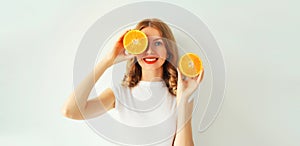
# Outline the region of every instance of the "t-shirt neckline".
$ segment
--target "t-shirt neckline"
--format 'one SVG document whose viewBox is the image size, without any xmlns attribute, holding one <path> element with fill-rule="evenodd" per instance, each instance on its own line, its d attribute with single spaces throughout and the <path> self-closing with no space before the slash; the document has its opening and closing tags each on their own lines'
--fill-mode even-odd
<svg viewBox="0 0 300 146">
<path fill-rule="evenodd" d="M 154 86 L 157 87 L 161 87 L 165 86 L 165 82 L 163 80 L 161 81 L 141 81 L 143 80 L 139 81 L 139 83 L 137 84 L 144 86 L 152 86 L 150 87 Z"/>
</svg>

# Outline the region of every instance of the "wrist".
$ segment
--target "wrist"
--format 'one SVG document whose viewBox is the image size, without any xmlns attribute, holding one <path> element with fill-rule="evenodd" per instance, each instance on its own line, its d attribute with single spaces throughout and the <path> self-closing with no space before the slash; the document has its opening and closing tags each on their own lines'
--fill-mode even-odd
<svg viewBox="0 0 300 146">
<path fill-rule="evenodd" d="M 182 126 L 188 124 L 190 122 L 191 122 L 193 110 L 193 106 L 190 107 L 185 105 L 179 105 L 181 106 L 177 107 L 177 121 L 180 126 Z"/>
<path fill-rule="evenodd" d="M 194 106 L 194 102 L 192 101 L 188 102 L 188 99 L 191 97 L 189 96 L 178 96 L 177 103 L 177 107 L 176 105 L 177 111 L 177 115 L 178 121 L 180 121 L 179 123 L 185 122 L 191 119 L 192 114 Z"/>
<path fill-rule="evenodd" d="M 180 94 L 176 97 L 177 105 L 184 104 L 182 105 L 186 105 L 189 98 L 189 96 L 186 96 L 182 94 Z"/>
</svg>

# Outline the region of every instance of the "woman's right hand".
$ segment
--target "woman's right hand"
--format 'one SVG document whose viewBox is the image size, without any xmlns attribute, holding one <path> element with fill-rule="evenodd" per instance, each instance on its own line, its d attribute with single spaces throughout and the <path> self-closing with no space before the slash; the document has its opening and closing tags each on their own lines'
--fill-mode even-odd
<svg viewBox="0 0 300 146">
<path fill-rule="evenodd" d="M 112 50 L 111 51 L 107 56 L 108 58 L 111 62 L 111 64 L 116 64 L 123 61 L 128 60 L 134 57 L 135 56 L 131 54 L 127 54 L 125 49 L 123 45 L 123 40 L 124 36 L 129 30 L 125 32 L 118 40 L 115 44 Z"/>
</svg>

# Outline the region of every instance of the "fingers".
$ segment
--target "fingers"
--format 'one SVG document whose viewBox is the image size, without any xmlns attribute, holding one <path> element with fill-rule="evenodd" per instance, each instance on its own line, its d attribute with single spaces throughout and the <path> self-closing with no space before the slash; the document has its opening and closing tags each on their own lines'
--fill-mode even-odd
<svg viewBox="0 0 300 146">
<path fill-rule="evenodd" d="M 201 80 L 202 81 L 204 74 L 204 68 L 202 68 L 199 75 L 195 77 L 187 77 L 187 79 L 184 79 L 189 82 L 192 81 L 196 81 L 198 85 L 199 83 L 200 85 Z"/>
<path fill-rule="evenodd" d="M 135 55 L 129 54 L 125 54 L 125 59 L 128 60 L 126 59 L 131 59 L 135 57 Z"/>
<path fill-rule="evenodd" d="M 202 68 L 202 69 L 199 75 L 198 74 L 197 82 L 198 84 L 202 81 L 204 73 L 204 68 Z"/>
<path fill-rule="evenodd" d="M 119 38 L 117 42 L 119 43 L 123 43 L 124 35 L 127 33 L 125 33 L 120 37 Z"/>
<path fill-rule="evenodd" d="M 182 74 L 178 68 L 177 67 L 178 76 L 178 80 L 180 77 L 180 81 L 184 81 L 182 82 L 190 80 L 190 78 L 183 75 Z"/>
<path fill-rule="evenodd" d="M 119 43 L 123 43 L 123 41 L 125 34 L 131 30 L 130 28 L 129 30 L 128 30 L 124 33 L 122 35 L 118 40 Z"/>
</svg>

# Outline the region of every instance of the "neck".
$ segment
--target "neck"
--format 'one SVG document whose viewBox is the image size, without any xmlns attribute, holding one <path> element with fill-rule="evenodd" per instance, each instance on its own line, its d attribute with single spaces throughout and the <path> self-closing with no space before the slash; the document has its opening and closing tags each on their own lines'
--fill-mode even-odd
<svg viewBox="0 0 300 146">
<path fill-rule="evenodd" d="M 142 76 L 141 80 L 144 81 L 161 81 L 163 80 L 162 76 L 163 78 L 163 69 L 162 67 L 156 70 L 148 70 L 142 69 Z"/>
</svg>

